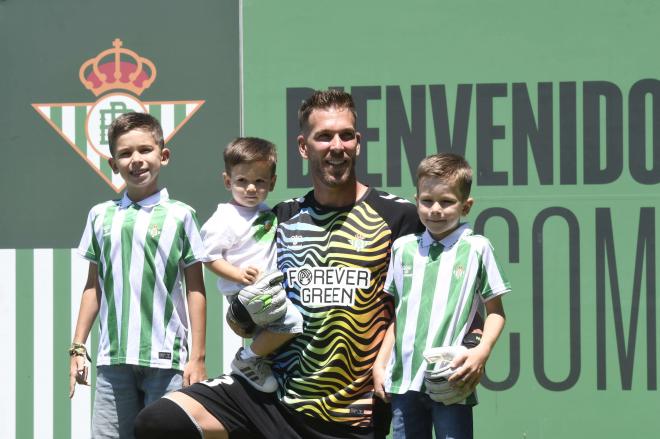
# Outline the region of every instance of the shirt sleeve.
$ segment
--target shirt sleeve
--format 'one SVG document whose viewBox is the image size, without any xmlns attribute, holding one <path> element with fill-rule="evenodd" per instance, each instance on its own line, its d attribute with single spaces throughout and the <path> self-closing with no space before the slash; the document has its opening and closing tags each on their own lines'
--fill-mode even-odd
<svg viewBox="0 0 660 439">
<path fill-rule="evenodd" d="M 195 211 L 191 209 L 186 215 L 185 214 L 183 227 L 184 231 L 183 243 L 182 260 L 186 267 L 196 262 L 203 261 L 206 259 L 206 255 L 199 229 L 199 225 Z"/>
<path fill-rule="evenodd" d="M 395 246 L 393 246 L 388 268 L 386 278 L 383 289 L 387 293 L 396 297 L 397 295 L 396 281 L 395 277 L 398 272 L 399 262 L 399 253 L 395 251 Z"/>
<path fill-rule="evenodd" d="M 79 244 L 77 251 L 82 257 L 91 262 L 98 263 L 100 256 L 100 248 L 94 232 L 94 224 L 96 216 L 95 209 L 91 208 L 88 214 L 84 231 Z"/>
<path fill-rule="evenodd" d="M 230 221 L 225 212 L 223 215 L 223 209 L 220 206 L 216 211 L 206 222 L 201 229 L 201 240 L 202 238 L 205 253 L 204 262 L 211 262 L 220 259 L 225 259 L 225 254 L 226 250 L 232 247 L 236 241 L 236 237 L 229 226 Z"/>
<path fill-rule="evenodd" d="M 482 250 L 480 272 L 481 272 L 479 293 L 484 301 L 488 301 L 494 297 L 510 292 L 511 289 L 510 284 L 501 266 L 498 262 L 495 256 L 493 247 L 489 241 L 486 239 Z"/>
</svg>

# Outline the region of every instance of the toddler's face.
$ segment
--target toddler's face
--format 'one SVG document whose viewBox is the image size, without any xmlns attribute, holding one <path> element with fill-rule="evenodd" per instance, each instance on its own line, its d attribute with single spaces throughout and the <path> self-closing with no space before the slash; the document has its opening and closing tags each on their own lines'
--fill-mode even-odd
<svg viewBox="0 0 660 439">
<path fill-rule="evenodd" d="M 273 190 L 276 179 L 271 170 L 271 165 L 266 161 L 257 161 L 259 162 L 243 163 L 234 166 L 231 170 L 231 176 L 225 172 L 223 175 L 225 186 L 232 194 L 233 199 L 236 204 L 247 207 L 254 207 L 265 200 L 269 192 Z"/>
<path fill-rule="evenodd" d="M 424 224 L 431 235 L 435 240 L 440 240 L 446 237 L 458 227 L 461 216 L 468 214 L 473 202 L 473 198 L 468 198 L 464 200 L 455 184 L 448 184 L 443 178 L 436 176 L 428 176 L 420 179 L 418 186 L 418 193 L 416 197 L 417 209 L 420 220 Z"/>
</svg>

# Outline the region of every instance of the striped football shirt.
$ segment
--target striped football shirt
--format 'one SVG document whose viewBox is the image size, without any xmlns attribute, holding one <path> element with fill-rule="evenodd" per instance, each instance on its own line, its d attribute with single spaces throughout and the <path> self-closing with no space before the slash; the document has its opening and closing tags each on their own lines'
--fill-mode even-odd
<svg viewBox="0 0 660 439">
<path fill-rule="evenodd" d="M 182 370 L 188 358 L 189 329 L 182 269 L 202 259 L 204 251 L 194 210 L 186 204 L 170 199 L 167 190 L 163 190 L 137 203 L 132 202 L 125 193 L 122 199 L 97 204 L 90 211 L 78 251 L 86 259 L 98 265 L 98 280 L 102 291 L 99 315 L 100 331 L 97 365 L 131 364 L 159 368 L 170 368 Z"/>
<path fill-rule="evenodd" d="M 424 372 L 428 366 L 422 355 L 425 350 L 432 347 L 460 345 L 472 322 L 479 304 L 510 291 L 510 286 L 494 256 L 492 246 L 487 238 L 474 234 L 467 224 L 462 224 L 459 228 L 440 241 L 435 241 L 428 232 L 404 236 L 395 241 L 392 248 L 392 255 L 384 289 L 395 297 L 396 331 L 395 344 L 388 369 L 391 374 L 388 392 L 402 394 L 410 390 L 418 391 L 422 390 Z"/>
</svg>

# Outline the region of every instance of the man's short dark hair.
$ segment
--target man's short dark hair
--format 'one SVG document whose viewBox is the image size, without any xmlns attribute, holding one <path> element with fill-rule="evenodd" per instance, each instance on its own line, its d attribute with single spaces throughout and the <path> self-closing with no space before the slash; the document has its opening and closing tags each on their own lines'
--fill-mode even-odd
<svg viewBox="0 0 660 439">
<path fill-rule="evenodd" d="M 269 163 L 272 171 L 272 175 L 275 175 L 277 158 L 276 147 L 272 142 L 261 138 L 253 137 L 239 137 L 228 144 L 224 151 L 225 172 L 230 175 L 233 167 L 239 164 L 256 162 L 261 161 L 265 161 Z"/>
<path fill-rule="evenodd" d="M 150 133 L 156 143 L 162 150 L 164 147 L 164 141 L 162 128 L 160 122 L 154 117 L 147 113 L 129 112 L 121 115 L 113 121 L 108 130 L 108 137 L 110 153 L 114 157 L 116 149 L 116 144 L 119 137 L 133 130 L 142 130 Z"/>
<path fill-rule="evenodd" d="M 417 188 L 419 192 L 419 183 L 422 178 L 432 176 L 439 177 L 449 185 L 456 185 L 464 201 L 469 197 L 471 189 L 472 179 L 472 170 L 468 162 L 460 155 L 449 153 L 440 153 L 426 157 L 420 163 L 417 170 Z"/>
<path fill-rule="evenodd" d="M 334 107 L 338 108 L 349 109 L 353 115 L 354 119 L 354 123 L 357 123 L 357 115 L 354 102 L 352 97 L 349 93 L 339 90 L 332 89 L 328 90 L 317 90 L 301 104 L 298 113 L 299 128 L 303 131 L 309 120 L 312 110 L 333 108 Z"/>
</svg>

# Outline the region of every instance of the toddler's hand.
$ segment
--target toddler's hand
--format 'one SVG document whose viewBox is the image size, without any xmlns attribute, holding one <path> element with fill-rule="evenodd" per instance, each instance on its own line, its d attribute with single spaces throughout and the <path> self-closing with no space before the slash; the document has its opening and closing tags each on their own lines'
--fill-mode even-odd
<svg viewBox="0 0 660 439">
<path fill-rule="evenodd" d="M 241 273 L 240 275 L 241 279 L 241 283 L 248 285 L 252 285 L 259 277 L 260 271 L 257 267 L 249 266 L 241 269 Z"/>
</svg>

